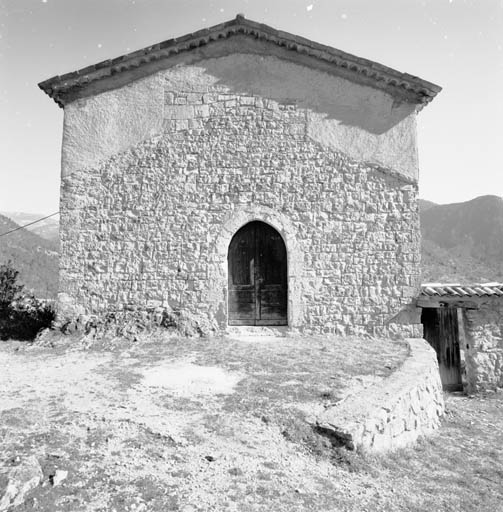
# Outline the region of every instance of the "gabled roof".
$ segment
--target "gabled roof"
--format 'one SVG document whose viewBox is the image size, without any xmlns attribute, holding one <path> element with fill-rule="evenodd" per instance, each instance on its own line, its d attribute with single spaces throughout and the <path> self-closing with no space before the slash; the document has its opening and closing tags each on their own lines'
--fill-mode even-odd
<svg viewBox="0 0 503 512">
<path fill-rule="evenodd" d="M 236 19 L 177 38 L 171 39 L 113 59 L 104 61 L 64 75 L 51 78 L 37 85 L 62 107 L 73 100 L 100 92 L 99 82 L 103 82 L 102 91 L 114 88 L 111 78 L 120 74 L 146 67 L 151 63 L 163 61 L 184 52 L 188 52 L 215 42 L 241 35 L 261 41 L 267 42 L 288 52 L 296 52 L 299 56 L 308 56 L 321 62 L 333 72 L 355 82 L 386 90 L 393 96 L 421 107 L 430 102 L 442 88 L 412 75 L 400 72 L 375 62 L 346 53 L 340 50 L 305 39 L 244 18 L 241 14 Z M 140 73 L 135 72 L 130 80 L 137 79 Z"/>
</svg>

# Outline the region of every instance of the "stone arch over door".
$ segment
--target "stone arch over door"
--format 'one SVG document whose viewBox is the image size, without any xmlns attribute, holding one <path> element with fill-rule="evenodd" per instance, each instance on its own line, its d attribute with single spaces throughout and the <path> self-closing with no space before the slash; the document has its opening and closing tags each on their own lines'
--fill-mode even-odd
<svg viewBox="0 0 503 512">
<path fill-rule="evenodd" d="M 297 229 L 287 216 L 268 207 L 246 207 L 231 211 L 220 229 L 211 246 L 208 267 L 208 286 L 206 298 L 210 313 L 217 321 L 220 326 L 225 328 L 228 324 L 228 254 L 229 246 L 233 237 L 240 228 L 253 221 L 260 221 L 271 226 L 280 234 L 286 246 L 287 260 L 287 325 L 292 328 L 299 328 L 303 326 L 304 313 L 301 298 L 302 289 L 301 284 L 303 257 L 303 251 L 297 237 Z"/>
</svg>

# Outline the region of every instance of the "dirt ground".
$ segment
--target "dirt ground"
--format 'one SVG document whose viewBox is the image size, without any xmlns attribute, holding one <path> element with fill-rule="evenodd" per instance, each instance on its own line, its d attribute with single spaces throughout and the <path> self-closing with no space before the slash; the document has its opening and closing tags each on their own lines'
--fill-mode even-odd
<svg viewBox="0 0 503 512">
<path fill-rule="evenodd" d="M 34 454 L 43 470 L 43 481 L 16 510 L 63 511 L 396 511 L 494 511 L 503 510 L 503 397 L 498 393 L 475 398 L 452 395 L 446 397 L 448 411 L 441 430 L 414 447 L 380 457 L 357 454 L 333 446 L 313 431 L 307 420 L 318 411 L 389 375 L 407 357 L 406 345 L 397 341 L 342 338 L 262 338 L 250 339 L 156 339 L 139 343 L 119 342 L 116 347 L 84 349 L 67 343 L 55 348 L 30 347 L 16 342 L 0 343 L 0 497 L 10 469 Z M 56 469 L 67 471 L 69 475 L 58 485 L 53 485 Z"/>
</svg>

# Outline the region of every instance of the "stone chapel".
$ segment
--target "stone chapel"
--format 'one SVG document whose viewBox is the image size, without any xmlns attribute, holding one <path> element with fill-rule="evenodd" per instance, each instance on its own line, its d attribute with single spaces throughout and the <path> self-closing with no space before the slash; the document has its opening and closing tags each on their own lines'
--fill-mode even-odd
<svg viewBox="0 0 503 512">
<path fill-rule="evenodd" d="M 186 310 L 223 328 L 234 325 L 281 326 L 318 333 L 383 333 L 401 329 L 413 335 L 420 326 L 420 314 L 413 303 L 420 290 L 420 244 L 416 115 L 442 89 L 425 80 L 238 16 L 234 20 L 50 79 L 38 85 L 64 109 L 60 210 L 61 228 L 59 311 L 61 315 L 92 315 L 157 309 Z"/>
</svg>

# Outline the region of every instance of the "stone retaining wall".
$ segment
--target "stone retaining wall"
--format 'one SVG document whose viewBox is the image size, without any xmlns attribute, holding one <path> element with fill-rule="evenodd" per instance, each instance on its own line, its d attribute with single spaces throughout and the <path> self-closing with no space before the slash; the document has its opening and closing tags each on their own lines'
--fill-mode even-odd
<svg viewBox="0 0 503 512">
<path fill-rule="evenodd" d="M 335 438 L 350 449 L 364 450 L 380 452 L 405 446 L 414 442 L 419 436 L 424 435 L 438 428 L 444 409 L 442 387 L 435 352 L 424 339 L 409 338 L 410 354 L 400 369 L 383 381 L 352 396 L 348 396 L 343 402 L 324 411 L 317 421 L 318 430 L 330 437 Z"/>
</svg>

